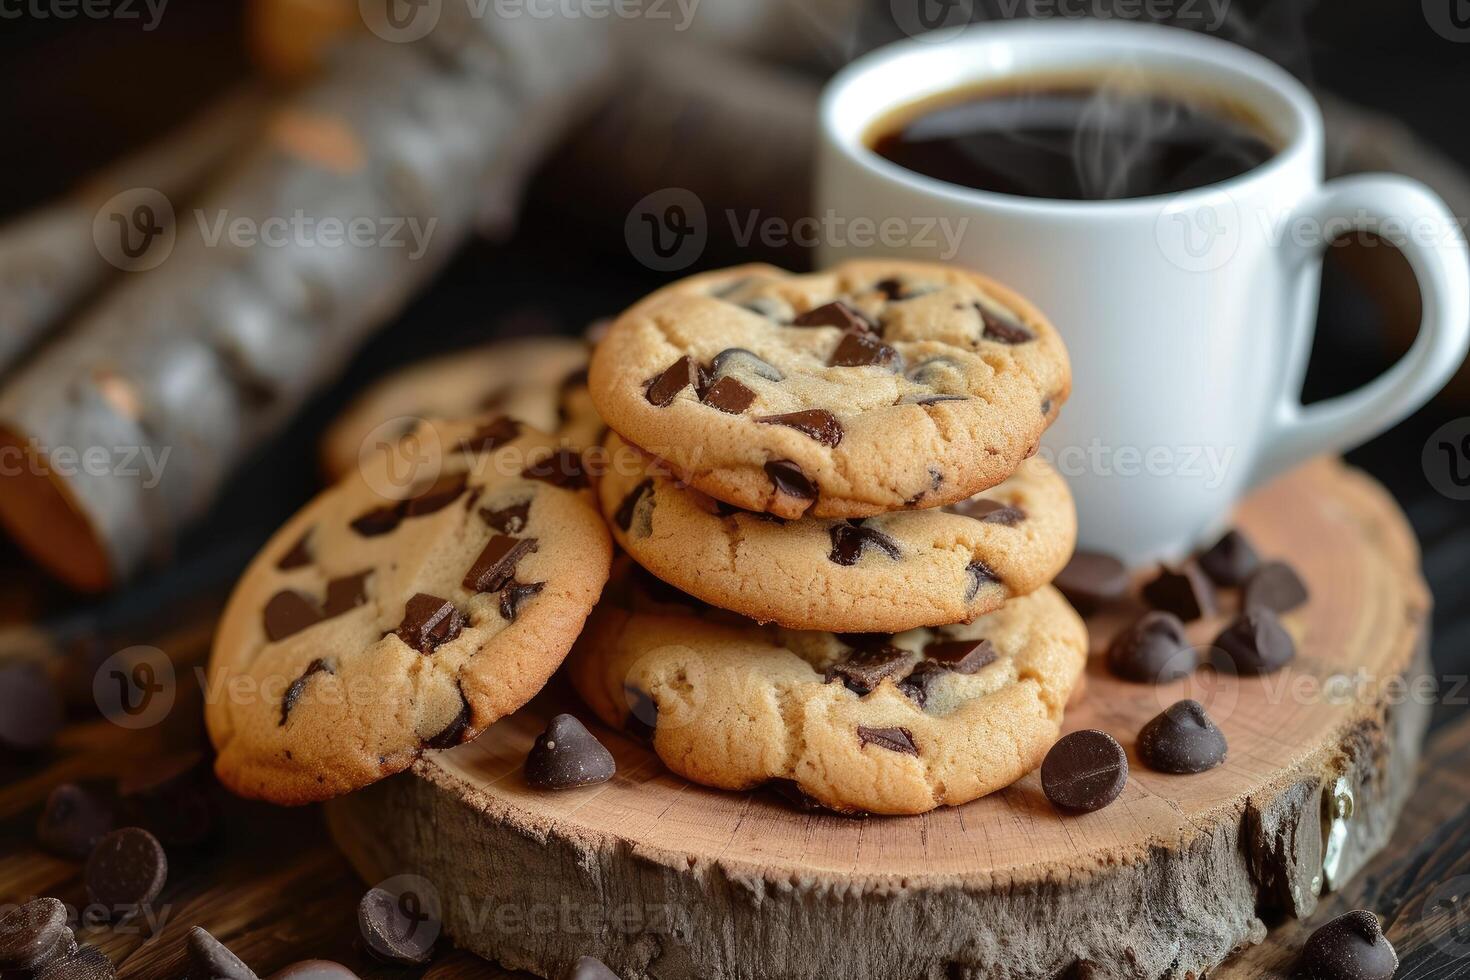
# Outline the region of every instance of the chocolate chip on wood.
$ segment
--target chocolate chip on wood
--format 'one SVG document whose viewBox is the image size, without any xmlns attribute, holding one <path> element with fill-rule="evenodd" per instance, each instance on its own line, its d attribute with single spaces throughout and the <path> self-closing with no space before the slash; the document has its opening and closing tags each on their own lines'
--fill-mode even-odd
<svg viewBox="0 0 1470 980">
<path fill-rule="evenodd" d="M 35 973 L 34 980 L 115 980 L 116 971 L 109 957 L 96 947 L 84 946 L 68 956 L 52 961 Z"/>
<path fill-rule="evenodd" d="M 1242 532 L 1234 529 L 1228 531 L 1210 547 L 1199 554 L 1197 561 L 1204 572 L 1219 586 L 1228 588 L 1241 586 L 1260 565 L 1260 560 L 1254 548 Z"/>
<path fill-rule="evenodd" d="M 1398 967 L 1398 959 L 1395 949 L 1382 932 L 1378 917 L 1369 910 L 1354 910 L 1337 917 L 1314 931 L 1305 943 L 1298 964 L 1297 975 L 1304 980 L 1391 980 Z"/>
<path fill-rule="evenodd" d="M 1046 755 L 1041 768 L 1042 785 L 1047 798 L 1060 809 L 1081 813 L 1098 810 L 1113 802 L 1123 790 L 1128 776 L 1127 754 L 1112 736 L 1098 730 L 1083 730 L 1068 734 L 1059 740 Z"/>
<path fill-rule="evenodd" d="M 537 737 L 525 763 L 525 778 L 532 788 L 553 790 L 587 786 L 607 781 L 615 774 L 616 768 L 612 755 L 578 719 L 568 714 L 560 714 L 553 718 L 545 731 Z"/>
<path fill-rule="evenodd" d="M 368 951 L 378 960 L 400 966 L 416 966 L 426 964 L 432 957 L 441 928 L 440 920 L 427 908 L 424 897 L 409 889 L 396 893 L 376 886 L 364 895 L 358 906 L 358 921 L 361 934 Z"/>
<path fill-rule="evenodd" d="M 1142 587 L 1142 596 L 1153 608 L 1173 613 L 1182 621 L 1189 622 L 1216 614 L 1217 606 L 1214 587 L 1197 565 L 1186 563 L 1176 568 L 1163 567 L 1155 578 Z"/>
<path fill-rule="evenodd" d="M 1306 603 L 1309 598 L 1309 592 L 1305 584 L 1292 567 L 1284 562 L 1274 561 L 1263 564 L 1244 584 L 1243 605 L 1246 610 L 1264 608 L 1279 613 L 1289 612 Z"/>
<path fill-rule="evenodd" d="M 1115 636 L 1107 649 L 1106 660 L 1110 672 L 1123 679 L 1143 683 L 1161 683 L 1188 676 L 1198 665 L 1198 652 L 1187 641 L 1182 621 L 1172 613 L 1152 611 L 1145 614 Z"/>
<path fill-rule="evenodd" d="M 1227 749 L 1226 738 L 1199 702 L 1192 700 L 1182 700 L 1172 705 L 1145 725 L 1139 734 L 1137 746 L 1140 758 L 1152 769 L 1165 773 L 1188 774 L 1203 772 L 1220 764 L 1225 760 Z"/>
<path fill-rule="evenodd" d="M 1261 675 L 1275 672 L 1292 660 L 1296 653 L 1295 643 L 1274 612 L 1267 608 L 1257 608 L 1241 614 L 1217 636 L 1214 642 L 1214 660 L 1219 668 L 1249 675 Z"/>
<path fill-rule="evenodd" d="M 100 841 L 87 862 L 84 874 L 87 893 L 91 902 L 104 908 L 115 918 L 130 917 L 158 898 L 167 879 L 168 863 L 163 847 L 151 833 L 138 827 L 129 827 L 112 832 Z"/>
<path fill-rule="evenodd" d="M 37 825 L 37 839 L 41 846 L 51 853 L 74 860 L 84 860 L 102 837 L 114 829 L 117 801 L 111 788 L 99 783 L 62 783 L 55 787 L 48 796 Z"/>
<path fill-rule="evenodd" d="M 190 929 L 185 941 L 186 949 L 190 965 L 187 980 L 258 980 L 257 975 L 227 947 L 202 927 L 195 926 Z"/>
<path fill-rule="evenodd" d="M 1110 555 L 1097 552 L 1077 551 L 1057 576 L 1053 583 L 1080 613 L 1088 615 L 1105 605 L 1123 598 L 1127 593 L 1129 585 L 1128 569 L 1120 560 Z"/>
<path fill-rule="evenodd" d="M 58 899 L 46 897 L 16 906 L 0 918 L 0 971 L 33 971 L 75 952 L 76 942 L 67 920 L 67 908 Z"/>
</svg>

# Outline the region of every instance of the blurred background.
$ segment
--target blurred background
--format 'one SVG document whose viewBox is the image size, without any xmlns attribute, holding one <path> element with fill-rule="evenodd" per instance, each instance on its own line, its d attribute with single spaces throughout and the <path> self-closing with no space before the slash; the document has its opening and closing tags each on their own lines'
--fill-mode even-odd
<svg viewBox="0 0 1470 980">
<path fill-rule="evenodd" d="M 649 72 L 675 84 L 613 83 L 576 102 L 569 132 L 534 170 L 518 206 L 502 207 L 436 276 L 349 357 L 327 367 L 337 380 L 315 392 L 292 421 L 254 449 L 208 514 L 180 540 L 172 580 L 150 571 L 122 597 L 83 599 L 48 581 L 13 547 L 3 544 L 9 619 L 84 609 L 104 619 L 154 607 L 134 600 L 139 589 L 166 596 L 182 580 L 225 587 L 266 535 L 320 486 L 316 439 L 323 426 L 365 383 L 404 363 L 504 334 L 577 331 L 680 273 L 749 257 L 800 267 L 810 260 L 800 247 L 737 249 L 724 221 L 710 220 L 706 245 L 676 272 L 648 268 L 646 252 L 624 234 L 626 218 L 644 196 L 672 186 L 692 186 L 712 211 L 730 205 L 798 215 L 806 200 L 811 101 L 825 76 L 853 57 L 904 32 L 903 4 L 816 2 L 785 10 L 779 31 L 750 27 L 751 12 L 771 5 L 706 0 L 689 29 L 653 41 Z M 67 193 L 99 169 L 204 113 L 250 79 L 268 78 L 273 93 L 308 84 L 327 70 L 315 53 L 318 37 L 363 30 L 352 0 L 173 0 L 157 15 L 139 0 L 132 15 L 88 16 L 65 3 L 6 2 L 0 35 L 0 174 L 0 216 L 10 219 Z M 1332 170 L 1397 169 L 1433 183 L 1459 214 L 1470 208 L 1470 134 L 1462 120 L 1470 95 L 1470 37 L 1429 3 L 1236 1 L 1205 4 L 1172 4 L 1179 20 L 1262 51 L 1308 82 L 1325 101 L 1332 124 Z M 1435 491 L 1422 461 L 1425 443 L 1440 425 L 1470 413 L 1470 383 L 1462 376 L 1436 403 L 1351 456 L 1394 491 L 1419 532 L 1437 601 L 1433 654 L 1442 673 L 1465 673 L 1470 667 L 1470 528 L 1466 505 Z M 1354 387 L 1383 369 L 1410 341 L 1419 316 L 1412 282 L 1392 249 L 1359 246 L 1331 250 L 1307 395 L 1312 400 Z M 974 19 L 1107 10 L 1108 4 L 998 2 L 976 4 Z M 669 140 L 708 147 L 703 159 L 688 160 Z M 1214 9 L 1226 15 L 1218 25 L 1199 23 Z"/>
</svg>

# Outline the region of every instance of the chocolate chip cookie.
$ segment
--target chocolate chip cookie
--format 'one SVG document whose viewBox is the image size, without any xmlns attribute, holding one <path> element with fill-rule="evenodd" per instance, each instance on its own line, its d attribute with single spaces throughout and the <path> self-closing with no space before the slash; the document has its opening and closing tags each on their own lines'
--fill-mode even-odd
<svg viewBox="0 0 1470 980">
<path fill-rule="evenodd" d="M 706 602 L 785 627 L 850 632 L 890 632 L 967 621 L 1048 583 L 1066 563 L 1076 541 L 1075 509 L 1064 479 L 1039 457 L 1025 461 L 1008 480 L 969 499 L 941 507 L 853 519 L 783 518 L 761 512 L 747 512 L 683 485 L 655 460 L 636 466 L 639 454 L 614 432 L 605 445 L 608 470 L 599 485 L 600 502 L 618 543 L 651 573 Z"/>
<path fill-rule="evenodd" d="M 579 453 L 511 418 L 497 415 L 459 422 L 425 422 L 409 441 L 422 455 L 384 454 L 321 494 L 279 530 L 243 575 L 221 619 L 210 663 L 207 716 L 221 781 L 242 795 L 291 804 L 320 800 L 350 791 L 407 767 L 422 751 L 464 742 L 532 697 L 568 652 L 607 579 L 612 548 Z"/>
<path fill-rule="evenodd" d="M 1055 329 L 1023 298 L 982 276 L 953 267 L 887 260 L 847 262 L 822 273 L 795 275 L 765 265 L 744 266 L 692 277 L 653 293 L 617 319 L 593 355 L 589 381 L 594 405 L 613 430 L 667 462 L 694 488 L 743 509 L 794 517 L 859 518 L 905 508 L 932 507 L 963 500 L 1007 478 L 1033 451 L 1071 389 L 1066 351 Z"/>
<path fill-rule="evenodd" d="M 1005 787 L 1036 767 L 1057 737 L 1064 708 L 1084 669 L 1087 647 L 1086 627 L 1057 591 L 1046 586 L 964 626 L 861 635 L 790 631 L 755 624 L 678 593 L 624 561 L 568 662 L 571 680 L 587 704 L 605 723 L 651 739 L 655 752 L 676 774 L 705 785 L 743 791 L 771 781 L 791 785 L 830 809 L 890 814 L 922 813 L 940 805 L 960 804 Z"/>
<path fill-rule="evenodd" d="M 594 410 L 586 386 L 588 345 L 576 339 L 546 336 L 506 340 L 412 364 L 381 379 L 357 397 L 327 429 L 320 448 L 323 469 L 332 481 L 340 478 L 375 450 L 375 442 L 399 438 L 423 418 L 465 418 L 491 411 L 507 414 L 543 431 L 556 434 L 572 447 L 581 449 L 599 442 L 604 426 Z"/>
</svg>

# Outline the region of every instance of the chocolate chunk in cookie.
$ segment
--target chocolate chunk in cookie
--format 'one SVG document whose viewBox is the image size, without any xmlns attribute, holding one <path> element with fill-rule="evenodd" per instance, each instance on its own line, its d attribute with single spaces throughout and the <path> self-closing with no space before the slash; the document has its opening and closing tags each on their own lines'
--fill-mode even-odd
<svg viewBox="0 0 1470 980">
<path fill-rule="evenodd" d="M 443 644 L 451 641 L 459 635 L 464 625 L 465 619 L 451 600 L 425 593 L 417 593 L 408 600 L 402 621 L 394 632 L 408 646 L 425 655 L 431 655 Z"/>
</svg>

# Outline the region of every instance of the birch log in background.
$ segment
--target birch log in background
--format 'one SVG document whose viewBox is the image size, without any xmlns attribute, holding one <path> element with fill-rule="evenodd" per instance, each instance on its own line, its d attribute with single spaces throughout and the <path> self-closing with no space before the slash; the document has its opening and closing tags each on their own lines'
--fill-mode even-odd
<svg viewBox="0 0 1470 980">
<path fill-rule="evenodd" d="M 177 199 L 195 192 L 213 171 L 253 140 L 270 102 L 264 89 L 248 85 L 205 109 L 198 117 L 164 139 L 106 168 L 66 197 L 33 210 L 0 229 L 0 371 L 7 369 L 31 346 L 117 272 L 93 245 L 93 224 L 100 209 L 117 194 L 143 185 Z"/>
<path fill-rule="evenodd" d="M 173 251 L 155 269 L 132 273 L 0 391 L 0 519 L 34 557 L 73 587 L 100 591 L 124 580 L 151 558 L 167 556 L 180 529 L 204 511 L 243 454 L 291 416 L 308 394 L 338 371 L 352 350 L 446 262 L 480 219 L 494 220 L 512 212 L 527 170 L 587 101 L 611 66 L 606 22 L 585 18 L 474 18 L 465 4 L 444 4 L 436 27 L 423 39 L 398 44 L 370 34 L 341 45 L 326 73 L 271 118 L 268 137 L 225 175 L 194 212 L 180 213 Z M 364 228 L 367 244 L 326 245 L 330 226 Z M 149 215 L 122 208 L 122 225 L 141 234 Z"/>
</svg>

